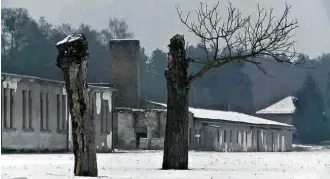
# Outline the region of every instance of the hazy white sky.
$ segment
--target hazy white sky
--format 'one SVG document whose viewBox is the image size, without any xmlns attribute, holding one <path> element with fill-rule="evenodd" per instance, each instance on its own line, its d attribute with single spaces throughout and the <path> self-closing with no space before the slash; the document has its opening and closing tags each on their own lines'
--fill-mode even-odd
<svg viewBox="0 0 330 179">
<path fill-rule="evenodd" d="M 130 30 L 134 32 L 136 38 L 141 40 L 141 44 L 149 52 L 157 47 L 168 51 L 166 46 L 169 42 L 170 38 L 177 33 L 184 34 L 187 42 L 195 43 L 199 40 L 191 34 L 187 30 L 179 21 L 176 11 L 175 6 L 178 5 L 185 11 L 192 10 L 199 7 L 200 0 L 2 0 L 2 6 L 8 7 L 23 7 L 28 9 L 31 16 L 37 18 L 41 16 L 45 16 L 47 20 L 54 24 L 67 23 L 77 26 L 82 22 L 88 24 L 97 29 L 106 28 L 109 17 L 121 17 L 125 19 L 129 26 Z M 256 11 L 256 2 L 266 8 L 274 7 L 276 12 L 281 12 L 284 8 L 285 2 L 293 6 L 292 15 L 298 19 L 300 27 L 296 32 L 297 50 L 308 54 L 313 57 L 321 54 L 325 52 L 330 52 L 330 0 L 230 0 L 244 13 L 252 13 Z M 225 7 L 227 4 L 228 0 L 219 0 L 224 6 L 224 15 L 226 11 Z M 204 0 L 204 2 L 214 3 L 217 0 Z"/>
</svg>

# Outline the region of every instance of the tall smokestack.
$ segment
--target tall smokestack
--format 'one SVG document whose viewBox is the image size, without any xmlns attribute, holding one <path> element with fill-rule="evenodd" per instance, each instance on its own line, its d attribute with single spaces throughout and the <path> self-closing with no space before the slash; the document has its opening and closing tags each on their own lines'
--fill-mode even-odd
<svg viewBox="0 0 330 179">
<path fill-rule="evenodd" d="M 110 83 L 114 85 L 114 86 L 118 91 L 115 97 L 115 107 L 126 107 L 139 108 L 140 91 L 139 78 L 139 68 L 140 46 L 140 40 L 118 39 L 110 40 Z"/>
</svg>

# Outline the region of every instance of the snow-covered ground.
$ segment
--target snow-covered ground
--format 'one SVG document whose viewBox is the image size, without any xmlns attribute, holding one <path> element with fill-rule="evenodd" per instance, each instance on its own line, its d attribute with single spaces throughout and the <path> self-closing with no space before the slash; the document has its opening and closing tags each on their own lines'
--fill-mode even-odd
<svg viewBox="0 0 330 179">
<path fill-rule="evenodd" d="M 169 171 L 160 170 L 162 161 L 162 152 L 150 152 L 131 152 L 103 154 L 98 154 L 98 158 L 99 178 L 115 178 L 122 179 L 127 178 L 142 179 L 167 179 L 171 178 L 208 179 L 215 178 L 228 179 L 290 179 L 330 179 L 330 151 L 314 152 L 298 152 L 276 153 L 227 153 L 205 152 L 189 152 L 189 166 L 191 170 L 181 171 L 167 170 Z M 16 155 L 10 154 L 5 155 L 1 155 L 1 178 L 6 179 L 19 177 L 31 179 L 79 178 L 73 176 L 73 154 L 20 154 Z"/>
</svg>

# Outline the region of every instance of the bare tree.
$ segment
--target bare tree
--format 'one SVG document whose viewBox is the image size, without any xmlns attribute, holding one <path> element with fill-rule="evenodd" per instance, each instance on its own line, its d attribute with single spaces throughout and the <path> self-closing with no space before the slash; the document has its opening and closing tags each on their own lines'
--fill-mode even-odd
<svg viewBox="0 0 330 179">
<path fill-rule="evenodd" d="M 276 19 L 273 13 L 273 9 L 266 10 L 257 6 L 257 15 L 255 21 L 249 16 L 245 16 L 236 8 L 230 2 L 228 8 L 228 16 L 224 20 L 220 15 L 220 4 L 219 2 L 214 6 L 209 8 L 207 4 L 201 3 L 200 8 L 194 11 L 197 18 L 197 22 L 190 22 L 191 11 L 185 16 L 177 7 L 177 12 L 182 23 L 193 33 L 200 38 L 205 52 L 206 60 L 199 61 L 186 57 L 184 45 L 185 41 L 183 35 L 175 35 L 170 41 L 169 49 L 168 66 L 165 72 L 165 76 L 167 80 L 168 101 L 167 102 L 167 117 L 166 132 L 163 161 L 163 169 L 188 169 L 188 96 L 191 83 L 201 77 L 210 70 L 214 68 L 218 68 L 228 63 L 235 61 L 239 61 L 252 63 L 265 72 L 257 58 L 262 56 L 266 56 L 280 63 L 294 63 L 293 59 L 296 55 L 294 47 L 295 42 L 292 38 L 294 30 L 298 27 L 297 21 L 288 19 L 289 12 L 291 7 L 286 5 L 285 9 L 280 18 Z M 202 67 L 195 73 L 189 75 L 187 71 L 189 63 L 199 63 Z"/>
<path fill-rule="evenodd" d="M 131 38 L 134 36 L 132 32 L 129 31 L 128 26 L 125 20 L 124 19 L 114 18 L 110 18 L 108 26 L 108 28 L 101 30 L 101 35 L 100 40 L 102 43 L 107 45 L 109 43 L 109 39 L 124 39 Z"/>
<path fill-rule="evenodd" d="M 87 89 L 87 77 L 88 55 L 88 44 L 87 40 L 83 34 L 76 35 L 70 35 L 56 44 L 58 52 L 56 61 L 57 67 L 62 70 L 68 97 L 68 104 L 71 117 L 74 159 L 74 176 L 98 176 L 97 167 L 96 151 L 95 140 L 95 125 L 91 115 L 89 100 L 89 95 Z"/>
</svg>

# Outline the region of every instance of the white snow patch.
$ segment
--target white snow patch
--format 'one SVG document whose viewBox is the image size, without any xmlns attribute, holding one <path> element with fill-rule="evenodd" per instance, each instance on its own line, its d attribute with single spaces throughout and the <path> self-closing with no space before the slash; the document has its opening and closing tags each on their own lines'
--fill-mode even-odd
<svg viewBox="0 0 330 179">
<path fill-rule="evenodd" d="M 207 109 L 195 108 L 189 107 L 189 111 L 193 113 L 195 118 L 199 118 L 210 119 L 227 121 L 238 122 L 242 122 L 252 124 L 260 124 L 275 125 L 293 127 L 292 125 L 277 122 L 257 117 L 248 115 L 246 114 L 236 112 L 228 111 L 213 110 Z M 163 103 L 154 102 L 152 101 L 148 101 L 148 102 L 166 107 L 167 105 Z"/>
<path fill-rule="evenodd" d="M 228 142 L 225 142 L 225 152 L 228 152 Z"/>
<path fill-rule="evenodd" d="M 285 98 L 268 107 L 263 109 L 256 112 L 256 114 L 289 114 L 294 113 L 295 109 L 296 109 L 294 104 L 293 101 L 296 98 L 292 96 L 289 96 Z"/>
<path fill-rule="evenodd" d="M 310 151 L 316 151 L 325 150 L 329 150 L 330 148 L 329 148 L 330 146 L 324 146 L 310 145 L 294 144 L 291 146 L 294 148 L 300 147 L 298 148 L 304 148 Z"/>
<path fill-rule="evenodd" d="M 111 39 L 110 42 L 114 42 L 127 41 L 140 41 L 137 39 Z"/>
<path fill-rule="evenodd" d="M 109 132 L 111 133 L 107 135 L 107 145 L 108 149 L 111 149 L 112 147 L 112 132 Z"/>
<path fill-rule="evenodd" d="M 241 143 L 242 141 L 242 135 L 241 131 L 238 131 L 238 144 L 243 144 Z"/>
<path fill-rule="evenodd" d="M 223 143 L 223 139 L 222 135 L 223 137 L 223 132 L 221 130 L 219 133 L 220 134 L 219 138 L 220 140 L 219 141 L 221 145 Z"/>
<path fill-rule="evenodd" d="M 67 95 L 67 92 L 65 86 L 62 88 L 62 91 L 63 95 Z"/>
<path fill-rule="evenodd" d="M 102 99 L 107 100 L 108 100 L 109 113 L 110 112 L 112 112 L 112 92 L 110 91 L 106 91 L 102 93 Z"/>
<path fill-rule="evenodd" d="M 72 42 L 81 38 L 82 37 L 78 36 L 73 37 L 73 34 L 69 35 L 67 37 L 60 41 L 55 44 L 58 45 L 68 42 Z"/>
<path fill-rule="evenodd" d="M 21 80 L 19 79 L 9 79 L 11 80 L 6 80 L 2 82 L 3 87 L 5 88 L 14 89 L 15 94 L 16 93 L 18 82 Z"/>
<path fill-rule="evenodd" d="M 71 116 L 69 112 L 68 114 L 68 127 L 69 127 L 68 131 L 68 135 L 69 139 L 68 138 L 69 142 L 69 149 L 72 150 L 73 149 L 73 145 L 72 132 L 72 127 Z"/>
<path fill-rule="evenodd" d="M 97 114 L 100 114 L 101 110 L 101 95 L 98 91 L 96 94 L 96 104 Z"/>
</svg>

